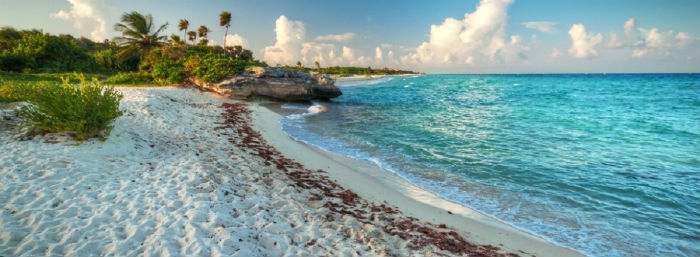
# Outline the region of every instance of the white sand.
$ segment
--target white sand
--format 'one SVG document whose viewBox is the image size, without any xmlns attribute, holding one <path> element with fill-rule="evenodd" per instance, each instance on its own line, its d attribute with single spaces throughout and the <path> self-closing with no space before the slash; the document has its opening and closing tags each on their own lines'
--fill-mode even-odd
<svg viewBox="0 0 700 257">
<path fill-rule="evenodd" d="M 222 121 L 222 103 L 231 101 L 190 89 L 176 88 L 121 88 L 124 96 L 121 109 L 127 112 L 115 121 L 113 130 L 107 141 L 90 140 L 80 145 L 60 135 L 39 136 L 31 140 L 18 140 L 16 128 L 6 122 L 0 128 L 0 256 L 361 256 L 431 256 L 448 253 L 431 246 L 410 250 L 406 241 L 381 229 L 382 221 L 363 223 L 348 215 L 337 214 L 311 200 L 311 191 L 296 187 L 283 171 L 263 165 L 265 161 L 235 146 L 227 140 L 238 135 L 231 129 L 217 129 Z M 329 175 L 367 199 L 377 201 L 386 200 L 408 214 L 436 223 L 446 223 L 471 240 L 496 245 L 513 252 L 522 251 L 539 256 L 572 256 L 577 254 L 483 219 L 482 215 L 432 197 L 403 183 L 390 187 L 382 186 L 386 181 L 353 171 L 344 160 L 327 155 L 292 141 L 281 133 L 274 113 L 255 107 L 256 123 L 269 143 L 280 148 L 281 152 L 311 168 L 340 171 Z M 402 194 L 428 198 L 429 204 L 413 200 Z M 430 205 L 438 205 L 459 215 L 451 215 Z M 398 193 L 395 188 L 406 188 Z"/>
</svg>

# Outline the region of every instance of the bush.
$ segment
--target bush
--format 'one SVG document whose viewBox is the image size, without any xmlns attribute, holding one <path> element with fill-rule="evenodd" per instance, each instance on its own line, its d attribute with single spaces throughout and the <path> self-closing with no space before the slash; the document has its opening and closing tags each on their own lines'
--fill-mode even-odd
<svg viewBox="0 0 700 257">
<path fill-rule="evenodd" d="M 79 85 L 71 85 L 68 78 L 64 79 L 63 83 L 42 83 L 33 87 L 27 98 L 30 104 L 20 109 L 19 114 L 28 120 L 35 131 L 52 133 L 69 131 L 74 133 L 74 137 L 79 140 L 83 140 L 94 137 L 98 137 L 102 140 L 106 139 L 112 127 L 110 123 L 123 114 L 119 109 L 119 103 L 123 95 L 112 87 L 101 85 L 96 78 L 88 82 L 83 75 L 78 75 Z"/>
<path fill-rule="evenodd" d="M 138 72 L 121 72 L 106 79 L 104 83 L 111 85 L 135 85 L 152 84 L 153 82 L 152 76 L 150 74 Z"/>
<path fill-rule="evenodd" d="M 15 72 L 21 72 L 25 70 L 30 68 L 33 64 L 30 62 L 34 61 L 23 55 L 7 53 L 5 54 L 0 54 L 0 70 Z"/>
<path fill-rule="evenodd" d="M 25 84 L 14 83 L 10 83 L 0 80 L 0 102 L 13 102 L 26 101 L 29 92 L 31 92 L 31 87 Z"/>
<path fill-rule="evenodd" d="M 185 71 L 196 77 L 200 77 L 203 81 L 210 82 L 219 82 L 227 76 L 241 74 L 250 63 L 227 55 L 207 54 L 200 58 L 197 55 L 197 58 L 191 59 L 185 64 Z"/>
</svg>

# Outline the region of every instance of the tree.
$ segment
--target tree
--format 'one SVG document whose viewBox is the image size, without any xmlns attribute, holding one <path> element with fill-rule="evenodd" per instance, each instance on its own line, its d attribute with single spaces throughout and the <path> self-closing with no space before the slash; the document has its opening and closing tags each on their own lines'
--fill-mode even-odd
<svg viewBox="0 0 700 257">
<path fill-rule="evenodd" d="M 184 37 L 182 38 L 187 38 L 189 23 L 190 22 L 186 19 L 181 19 L 178 24 L 178 27 L 180 31 L 184 31 Z"/>
<path fill-rule="evenodd" d="M 15 29 L 11 27 L 3 27 L 1 28 L 0 29 L 0 52 L 5 49 L 8 49 L 13 43 L 14 42 L 22 37 L 21 33 Z"/>
<path fill-rule="evenodd" d="M 117 54 L 118 58 L 123 59 L 130 56 L 138 54 L 140 59 L 143 60 L 143 58 L 150 49 L 164 45 L 167 40 L 167 35 L 160 35 L 167 27 L 168 23 L 166 23 L 154 29 L 153 18 L 150 14 L 144 16 L 144 15 L 134 11 L 129 13 L 124 13 L 121 18 L 121 23 L 115 24 L 114 29 L 122 33 L 122 36 L 115 39 L 123 49 Z"/>
<path fill-rule="evenodd" d="M 188 36 L 188 40 L 192 41 L 192 44 L 194 44 L 194 40 L 195 42 L 197 36 L 197 32 L 193 31 L 188 31 L 187 34 Z"/>
<path fill-rule="evenodd" d="M 231 25 L 231 13 L 226 11 L 223 11 L 220 15 L 220 26 L 224 26 L 226 28 L 224 36 L 223 46 L 225 47 L 226 45 L 226 40 L 228 32 L 228 30 Z"/>
<path fill-rule="evenodd" d="M 183 42 L 179 36 L 180 35 L 172 34 L 170 37 L 170 43 L 174 46 L 180 45 Z"/>
<path fill-rule="evenodd" d="M 203 25 L 198 28 L 198 34 L 200 38 L 200 44 L 206 44 L 207 36 L 208 32 L 210 31 L 209 28 Z"/>
<path fill-rule="evenodd" d="M 321 72 L 321 67 L 319 62 L 318 61 L 314 61 L 314 65 L 316 66 L 318 72 Z"/>
<path fill-rule="evenodd" d="M 299 60 L 296 65 L 297 65 L 297 69 L 302 69 L 303 67 L 301 62 Z"/>
</svg>

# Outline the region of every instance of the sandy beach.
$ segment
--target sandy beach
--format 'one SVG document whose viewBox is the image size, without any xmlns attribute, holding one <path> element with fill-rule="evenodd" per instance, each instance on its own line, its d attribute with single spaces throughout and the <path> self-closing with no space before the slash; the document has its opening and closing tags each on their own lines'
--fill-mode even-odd
<svg viewBox="0 0 700 257">
<path fill-rule="evenodd" d="M 335 155 L 295 141 L 284 134 L 278 122 L 281 116 L 258 103 L 249 103 L 231 100 L 190 88 L 165 87 L 161 88 L 119 88 L 125 94 L 120 107 L 126 113 L 114 122 L 114 128 L 106 141 L 91 140 L 78 144 L 64 135 L 51 134 L 29 138 L 23 137 L 9 105 L 2 108 L 0 131 L 0 256 L 539 256 L 584 256 L 578 252 L 558 246 L 460 205 L 439 198 L 373 166 Z"/>
</svg>

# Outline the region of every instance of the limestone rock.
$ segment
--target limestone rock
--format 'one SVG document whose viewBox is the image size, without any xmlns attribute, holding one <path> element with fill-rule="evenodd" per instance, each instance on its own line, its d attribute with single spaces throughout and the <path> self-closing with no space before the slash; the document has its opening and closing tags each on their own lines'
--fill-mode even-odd
<svg viewBox="0 0 700 257">
<path fill-rule="evenodd" d="M 238 99 L 245 99 L 256 96 L 264 96 L 287 101 L 297 101 L 317 99 L 326 99 L 338 97 L 343 94 L 339 88 L 334 85 L 335 80 L 324 74 L 314 72 L 308 73 L 286 70 L 279 68 L 268 68 L 257 67 L 251 69 L 245 74 L 234 76 L 217 83 L 208 83 L 195 78 L 190 80 L 195 85 L 206 90 L 212 91 L 231 98 Z"/>
</svg>

